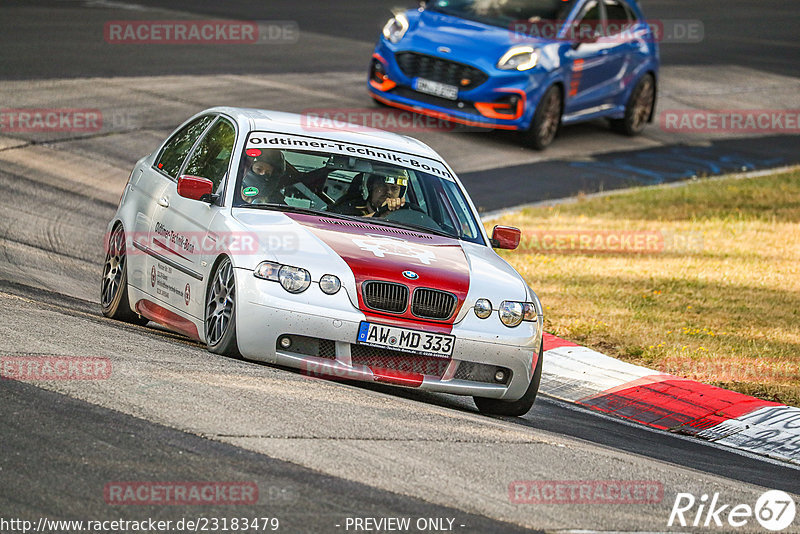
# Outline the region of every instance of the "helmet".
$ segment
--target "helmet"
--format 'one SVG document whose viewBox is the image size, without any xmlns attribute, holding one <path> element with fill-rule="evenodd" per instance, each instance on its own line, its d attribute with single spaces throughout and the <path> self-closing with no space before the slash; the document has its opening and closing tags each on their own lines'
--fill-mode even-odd
<svg viewBox="0 0 800 534">
<path fill-rule="evenodd" d="M 282 152 L 276 149 L 269 149 L 265 150 L 258 150 L 259 154 L 251 157 L 250 164 L 243 177 L 241 190 L 244 197 L 254 197 L 266 193 L 268 189 L 273 188 L 277 185 L 272 179 L 284 175 L 286 170 L 286 162 Z M 269 173 L 264 172 L 265 168 L 259 169 L 258 163 L 265 163 L 271 166 L 273 170 Z"/>
<path fill-rule="evenodd" d="M 268 163 L 274 170 L 270 176 L 279 176 L 284 174 L 286 170 L 286 162 L 282 151 L 275 149 L 258 150 L 261 153 L 252 158 L 251 168 L 258 162 Z"/>
<path fill-rule="evenodd" d="M 406 193 L 408 184 L 408 175 L 405 170 L 391 167 L 374 167 L 373 172 L 369 174 L 367 180 L 364 181 L 364 198 L 368 198 L 371 191 L 377 184 L 389 184 L 401 186 L 400 193 L 400 198 L 404 197 Z"/>
</svg>

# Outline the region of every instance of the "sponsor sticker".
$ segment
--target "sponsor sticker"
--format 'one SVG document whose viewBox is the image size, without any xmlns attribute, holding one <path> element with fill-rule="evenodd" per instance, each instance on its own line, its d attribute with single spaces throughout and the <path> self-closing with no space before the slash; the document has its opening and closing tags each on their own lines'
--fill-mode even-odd
<svg viewBox="0 0 800 534">
<path fill-rule="evenodd" d="M 251 132 L 247 141 L 246 150 L 270 148 L 293 149 L 361 157 L 386 162 L 413 170 L 429 173 L 443 178 L 452 180 L 452 174 L 442 162 L 425 156 L 394 151 L 377 147 L 323 138 L 267 132 Z"/>
</svg>

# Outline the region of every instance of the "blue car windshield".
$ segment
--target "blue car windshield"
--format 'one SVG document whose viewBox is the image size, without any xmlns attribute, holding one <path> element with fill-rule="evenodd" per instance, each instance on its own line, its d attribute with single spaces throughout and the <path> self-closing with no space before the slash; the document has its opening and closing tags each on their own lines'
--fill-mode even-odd
<svg viewBox="0 0 800 534">
<path fill-rule="evenodd" d="M 543 21 L 560 21 L 565 20 L 576 0 L 431 0 L 426 5 L 426 9 L 503 28 L 509 28 L 512 23 L 521 21 L 533 23 Z"/>
</svg>

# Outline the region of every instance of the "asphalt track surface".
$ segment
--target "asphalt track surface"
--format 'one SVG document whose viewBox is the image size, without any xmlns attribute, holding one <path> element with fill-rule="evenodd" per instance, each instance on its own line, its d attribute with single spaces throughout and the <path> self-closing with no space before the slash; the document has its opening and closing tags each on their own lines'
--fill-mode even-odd
<svg viewBox="0 0 800 534">
<path fill-rule="evenodd" d="M 310 380 L 293 372 L 210 355 L 195 344 L 157 329 L 123 326 L 98 316 L 97 291 L 104 231 L 130 167 L 184 117 L 223 98 L 246 100 L 248 104 L 300 112 L 316 96 L 330 106 L 365 106 L 361 70 L 392 2 L 342 3 L 335 8 L 300 2 L 6 2 L 0 6 L 0 62 L 2 107 L 94 106 L 124 110 L 137 120 L 96 136 L 0 135 L 0 353 L 16 355 L 108 356 L 114 366 L 113 379 L 99 383 L 0 383 L 0 517 L 79 519 L 277 516 L 286 532 L 339 532 L 346 517 L 449 517 L 461 532 L 515 532 L 522 525 L 530 529 L 664 530 L 676 492 L 719 492 L 729 502 L 752 502 L 767 487 L 800 494 L 800 472 L 795 468 L 607 418 L 542 397 L 525 418 L 503 420 L 478 416 L 470 400 L 408 390 Z M 508 195 L 484 185 L 500 178 L 515 192 L 514 202 L 557 198 L 581 192 L 680 179 L 725 171 L 777 166 L 798 161 L 797 136 L 682 138 L 654 131 L 635 141 L 615 136 L 596 124 L 570 128 L 544 155 L 522 150 L 507 136 L 423 132 L 419 136 L 446 154 L 483 210 L 508 206 Z M 705 23 L 705 44 L 662 46 L 668 96 L 678 102 L 693 97 L 685 88 L 698 80 L 710 87 L 694 103 L 709 106 L 733 101 L 766 108 L 796 106 L 798 62 L 793 2 L 762 2 L 754 15 L 752 2 L 727 2 L 723 13 L 714 4 L 664 0 L 643 3 L 649 18 L 700 19 Z M 302 46 L 204 47 L 108 47 L 96 31 L 109 19 L 183 19 L 191 16 L 298 21 L 307 35 Z M 252 507 L 124 507 L 107 505 L 101 492 L 106 482 L 123 481 L 247 480 L 257 482 L 261 500 Z M 508 483 L 523 480 L 656 480 L 664 485 L 664 501 L 649 505 L 524 505 L 508 503 Z M 720 92 L 714 81 L 738 88 L 735 94 Z"/>
</svg>

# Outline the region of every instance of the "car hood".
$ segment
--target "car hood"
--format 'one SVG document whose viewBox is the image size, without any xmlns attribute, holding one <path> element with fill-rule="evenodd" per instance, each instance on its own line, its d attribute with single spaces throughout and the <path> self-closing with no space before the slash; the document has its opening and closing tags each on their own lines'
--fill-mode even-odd
<svg viewBox="0 0 800 534">
<path fill-rule="evenodd" d="M 507 29 L 428 10 L 419 13 L 413 26 L 398 46 L 405 49 L 429 53 L 436 56 L 447 58 L 453 61 L 470 63 L 484 69 L 491 69 L 505 52 L 512 46 L 523 44 L 542 45 L 552 42 L 544 39 L 536 39 L 512 32 L 510 28 Z M 442 47 L 447 48 L 451 52 L 441 52 Z"/>
<path fill-rule="evenodd" d="M 271 247 L 272 258 L 251 258 L 252 268 L 261 260 L 267 259 L 308 269 L 316 282 L 325 273 L 339 276 L 353 303 L 369 317 L 386 322 L 419 322 L 409 310 L 400 316 L 375 313 L 365 305 L 361 292 L 362 282 L 369 280 L 399 283 L 408 287 L 411 295 L 416 288 L 431 288 L 453 293 L 458 299 L 456 310 L 448 321 L 437 321 L 445 331 L 463 316 L 462 309 L 466 303 L 469 309 L 477 298 L 490 298 L 495 305 L 504 300 L 526 300 L 526 286 L 520 275 L 488 247 L 416 231 L 365 222 L 299 213 L 282 213 L 244 209 L 234 215 L 248 230 L 261 236 L 261 241 L 272 235 L 274 243 L 284 243 L 279 247 Z"/>
</svg>

